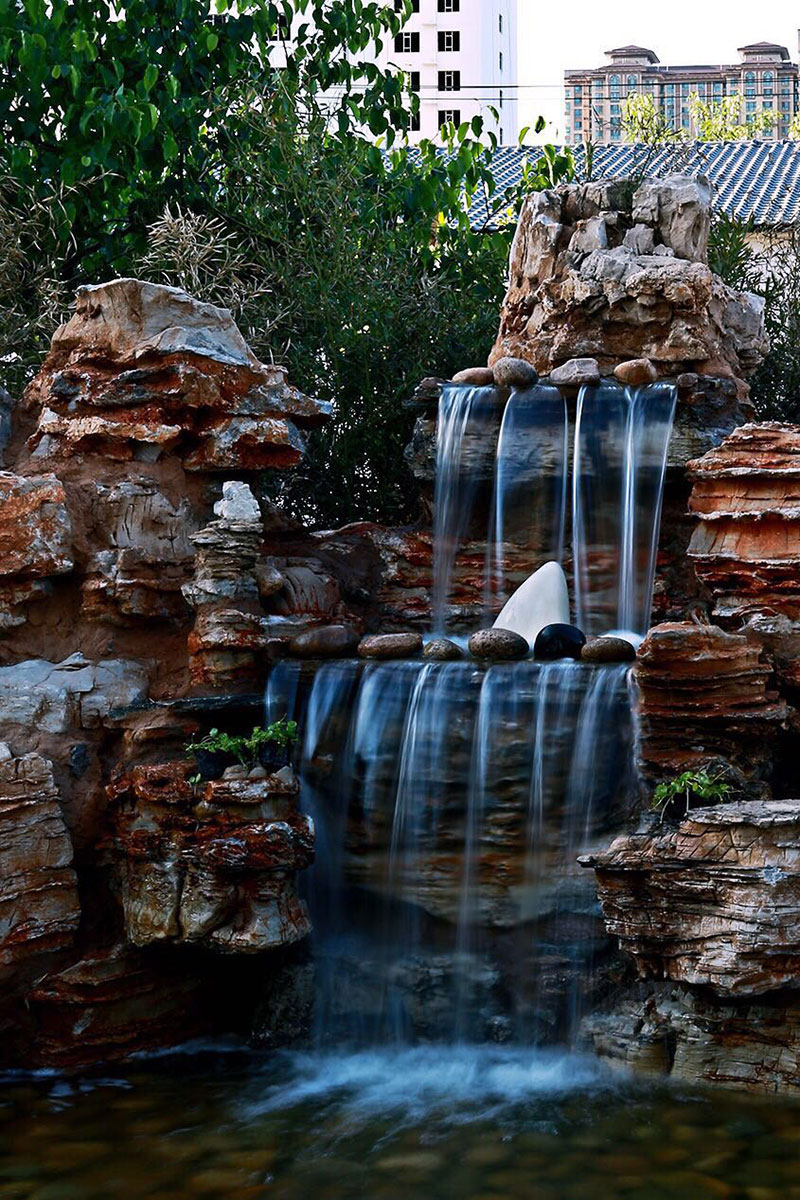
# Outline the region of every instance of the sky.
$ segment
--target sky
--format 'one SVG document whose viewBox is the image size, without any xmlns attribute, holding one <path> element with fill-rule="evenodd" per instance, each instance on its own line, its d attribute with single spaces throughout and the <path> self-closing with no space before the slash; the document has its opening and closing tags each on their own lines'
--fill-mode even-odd
<svg viewBox="0 0 800 1200">
<path fill-rule="evenodd" d="M 554 3 L 543 0 L 518 0 L 518 69 L 520 126 L 533 125 L 540 112 L 550 122 L 541 140 L 559 140 L 563 127 L 563 73 L 566 68 L 586 68 L 602 65 L 606 49 L 634 43 L 654 50 L 663 64 L 738 63 L 738 46 L 763 40 L 786 45 L 792 58 L 797 62 L 800 7 L 796 0 L 746 0 L 655 0 L 647 5 L 640 0 L 571 0 Z"/>
</svg>

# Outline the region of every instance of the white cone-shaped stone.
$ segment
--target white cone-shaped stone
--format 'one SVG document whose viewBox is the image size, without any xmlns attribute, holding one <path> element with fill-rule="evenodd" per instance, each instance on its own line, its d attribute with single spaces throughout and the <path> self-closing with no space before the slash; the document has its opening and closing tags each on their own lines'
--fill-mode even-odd
<svg viewBox="0 0 800 1200">
<path fill-rule="evenodd" d="M 547 625 L 555 623 L 570 624 L 570 617 L 568 587 L 564 571 L 557 562 L 552 561 L 545 564 L 531 575 L 511 596 L 498 616 L 493 625 L 518 633 L 526 639 L 532 647 L 540 630 Z"/>
</svg>

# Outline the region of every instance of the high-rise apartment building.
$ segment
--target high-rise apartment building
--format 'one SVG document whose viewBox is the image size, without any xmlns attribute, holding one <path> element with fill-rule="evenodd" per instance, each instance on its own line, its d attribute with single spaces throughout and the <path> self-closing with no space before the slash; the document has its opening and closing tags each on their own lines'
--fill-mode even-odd
<svg viewBox="0 0 800 1200">
<path fill-rule="evenodd" d="M 373 59 L 381 68 L 394 67 L 407 73 L 410 89 L 419 95 L 420 107 L 408 140 L 434 139 L 445 122 L 459 124 L 481 114 L 486 132 L 493 131 L 501 143 L 516 142 L 519 130 L 517 95 L 517 0 L 412 0 L 413 12 L 400 34 Z M 280 67 L 282 49 L 278 46 L 271 62 Z M 400 0 L 385 0 L 398 11 L 403 7 Z M 295 26 L 310 19 L 305 15 L 295 18 Z"/>
<path fill-rule="evenodd" d="M 413 0 L 413 14 L 392 47 L 386 48 L 380 57 L 380 66 L 394 64 L 407 73 L 420 99 L 419 117 L 410 137 L 415 141 L 435 137 L 444 122 L 462 123 L 482 114 L 487 131 L 492 129 L 502 143 L 515 142 L 518 134 L 517 79 L 517 0 Z M 496 120 L 491 112 L 492 107 L 498 113 Z"/>
<path fill-rule="evenodd" d="M 759 133 L 760 138 L 778 140 L 788 136 L 789 126 L 800 105 L 798 94 L 798 65 L 791 60 L 786 47 L 766 42 L 739 47 L 740 62 L 733 65 L 664 66 L 652 49 L 631 45 L 608 51 L 606 65 L 590 70 L 569 70 L 565 72 L 565 141 L 572 144 L 584 141 L 613 142 L 622 140 L 622 105 L 630 92 L 650 95 L 658 109 L 674 129 L 684 129 L 690 137 L 695 134 L 689 100 L 694 92 L 705 102 L 717 102 L 731 95 L 739 98 L 742 122 L 764 112 L 775 113 L 775 121 L 771 128 Z"/>
</svg>

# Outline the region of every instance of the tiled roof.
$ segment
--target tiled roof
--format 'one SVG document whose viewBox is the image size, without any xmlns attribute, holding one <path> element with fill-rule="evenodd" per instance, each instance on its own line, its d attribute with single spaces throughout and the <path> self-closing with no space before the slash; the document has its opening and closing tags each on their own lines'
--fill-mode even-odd
<svg viewBox="0 0 800 1200">
<path fill-rule="evenodd" d="M 683 151 L 686 156 L 680 166 L 676 166 L 675 149 L 667 149 L 655 154 L 646 171 L 648 176 L 676 173 L 705 174 L 713 185 L 715 207 L 740 219 L 752 218 L 755 226 L 784 226 L 800 223 L 800 141 L 737 141 L 710 143 L 693 143 Z M 632 144 L 595 144 L 592 175 L 594 179 L 635 175 L 640 171 L 647 153 L 643 147 Z M 494 173 L 499 193 L 521 179 L 523 157 L 527 155 L 532 163 L 536 161 L 537 147 L 504 146 L 497 149 L 494 159 Z M 484 225 L 486 216 L 486 204 L 479 199 L 472 204 L 471 218 L 474 226 Z M 573 146 L 579 179 L 585 179 L 584 146 Z"/>
</svg>

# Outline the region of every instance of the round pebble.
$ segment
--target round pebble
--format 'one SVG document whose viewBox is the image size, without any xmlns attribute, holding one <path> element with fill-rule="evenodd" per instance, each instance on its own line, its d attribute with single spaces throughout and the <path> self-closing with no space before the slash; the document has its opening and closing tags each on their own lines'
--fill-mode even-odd
<svg viewBox="0 0 800 1200">
<path fill-rule="evenodd" d="M 598 663 L 610 663 L 631 661 L 635 660 L 636 654 L 635 649 L 632 644 L 625 639 L 611 636 L 602 636 L 587 640 L 582 647 L 580 656 L 583 661 Z"/>
<path fill-rule="evenodd" d="M 431 641 L 426 644 L 423 651 L 423 657 L 430 660 L 441 661 L 454 661 L 464 658 L 463 651 L 457 643 L 445 638 L 439 638 Z"/>
<path fill-rule="evenodd" d="M 538 380 L 538 374 L 532 364 L 521 358 L 507 356 L 499 359 L 493 364 L 494 379 L 497 387 L 518 388 L 532 387 Z"/>
<path fill-rule="evenodd" d="M 500 661 L 505 660 L 515 660 L 523 658 L 529 653 L 530 648 L 527 640 L 515 632 L 501 628 L 495 627 L 474 632 L 470 637 L 468 644 L 470 652 L 475 658 Z"/>
<path fill-rule="evenodd" d="M 580 659 L 586 640 L 585 634 L 575 626 L 559 623 L 554 623 L 544 627 L 537 636 L 534 647 L 534 657 L 540 660 L 553 661 L 565 658 Z"/>
<path fill-rule="evenodd" d="M 358 646 L 358 655 L 363 658 L 380 659 L 384 660 L 413 657 L 420 653 L 423 647 L 423 640 L 421 634 L 410 632 L 377 635 L 371 635 L 362 639 Z"/>
<path fill-rule="evenodd" d="M 306 631 L 296 636 L 289 641 L 287 649 L 290 656 L 303 659 L 340 657 L 354 654 L 359 644 L 358 635 L 352 630 L 343 625 L 335 624 Z"/>
</svg>

